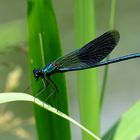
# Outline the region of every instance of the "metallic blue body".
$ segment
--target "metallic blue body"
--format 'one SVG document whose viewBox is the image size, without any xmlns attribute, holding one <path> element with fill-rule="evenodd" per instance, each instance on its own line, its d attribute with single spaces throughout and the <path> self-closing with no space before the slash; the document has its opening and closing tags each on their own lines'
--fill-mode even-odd
<svg viewBox="0 0 140 140">
<path fill-rule="evenodd" d="M 42 70 L 43 73 L 48 74 L 52 74 L 56 69 L 56 68 L 51 62 L 50 64 L 46 65 Z"/>
</svg>

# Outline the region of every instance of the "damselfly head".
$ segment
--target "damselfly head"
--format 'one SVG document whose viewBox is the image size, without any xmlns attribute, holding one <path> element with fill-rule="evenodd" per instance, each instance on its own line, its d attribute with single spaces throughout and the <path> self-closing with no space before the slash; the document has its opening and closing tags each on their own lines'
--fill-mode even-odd
<svg viewBox="0 0 140 140">
<path fill-rule="evenodd" d="M 42 78 L 43 76 L 43 74 L 41 70 L 39 69 L 34 69 L 33 72 L 34 76 L 37 82 L 38 78 Z"/>
</svg>

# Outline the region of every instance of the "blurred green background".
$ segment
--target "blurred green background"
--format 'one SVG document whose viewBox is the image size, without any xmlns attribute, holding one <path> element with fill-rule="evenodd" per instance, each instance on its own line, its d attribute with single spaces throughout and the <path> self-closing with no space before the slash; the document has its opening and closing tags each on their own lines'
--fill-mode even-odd
<svg viewBox="0 0 140 140">
<path fill-rule="evenodd" d="M 9 91 L 18 91 L 22 92 L 29 86 L 28 53 L 28 44 L 26 15 L 27 8 L 26 1 L 12 0 L 0 0 L 0 92 Z M 109 74 L 107 88 L 101 119 L 101 133 L 103 134 L 121 115 L 124 112 L 138 100 L 140 99 L 139 89 L 140 77 L 139 71 L 140 67 L 139 59 L 138 59 L 128 61 L 110 65 L 109 70 Z M 123 0 L 116 1 L 116 6 L 115 29 L 119 30 L 121 36 L 119 44 L 116 48 L 111 55 L 111 58 L 127 54 L 136 52 L 140 52 L 140 26 L 140 15 L 139 17 L 140 9 L 140 1 L 136 0 L 131 1 Z M 27 102 L 21 102 L 15 103 L 4 104 L 0 106 L 0 139 L 13 140 L 17 140 L 21 139 L 28 140 L 28 139 L 33 140 L 37 139 L 33 114 L 32 109 L 32 104 Z M 63 55 L 73 50 L 75 42 L 74 37 L 74 23 L 73 19 L 74 15 L 74 1 L 72 0 L 68 1 L 62 0 L 57 1 L 53 0 L 54 8 L 57 19 L 59 29 L 62 48 L 63 50 Z M 97 36 L 101 34 L 109 29 L 110 0 L 96 0 L 96 34 Z M 70 113 L 71 117 L 79 121 L 77 97 L 76 80 L 76 72 L 71 72 L 66 74 L 67 79 L 68 95 L 70 107 Z M 80 140 L 80 129 L 76 126 L 72 124 L 72 131 L 74 139 Z M 99 68 L 100 84 L 102 84 L 103 76 L 103 67 Z M 17 81 L 17 82 L 15 86 L 13 81 Z"/>
</svg>

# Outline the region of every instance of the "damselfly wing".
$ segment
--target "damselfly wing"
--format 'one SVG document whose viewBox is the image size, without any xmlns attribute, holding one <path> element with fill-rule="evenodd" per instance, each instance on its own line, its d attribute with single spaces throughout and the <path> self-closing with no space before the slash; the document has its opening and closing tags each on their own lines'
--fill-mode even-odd
<svg viewBox="0 0 140 140">
<path fill-rule="evenodd" d="M 90 68 L 95 67 L 93 66 L 101 61 L 110 54 L 113 49 L 114 49 L 118 42 L 120 37 L 119 34 L 119 32 L 115 30 L 113 30 L 105 33 L 99 37 L 93 40 L 87 44 L 83 47 L 72 52 L 64 56 L 59 58 L 52 62 L 52 64 L 56 67 L 57 67 L 58 72 L 64 72 L 68 71 L 81 70 Z"/>
</svg>

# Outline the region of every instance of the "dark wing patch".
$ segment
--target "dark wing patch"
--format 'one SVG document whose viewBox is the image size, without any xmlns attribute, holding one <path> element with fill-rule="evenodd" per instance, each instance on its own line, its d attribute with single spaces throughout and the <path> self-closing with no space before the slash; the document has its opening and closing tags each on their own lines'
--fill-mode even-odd
<svg viewBox="0 0 140 140">
<path fill-rule="evenodd" d="M 94 65 L 101 61 L 110 54 L 113 49 L 114 49 L 118 42 L 120 37 L 119 34 L 119 32 L 115 30 L 112 30 L 107 32 L 95 39 L 90 42 L 83 47 L 72 52 L 64 56 L 57 59 L 53 62 L 56 66 L 57 64 L 58 71 L 62 72 L 76 70 L 84 69 L 92 67 L 94 67 Z"/>
</svg>

